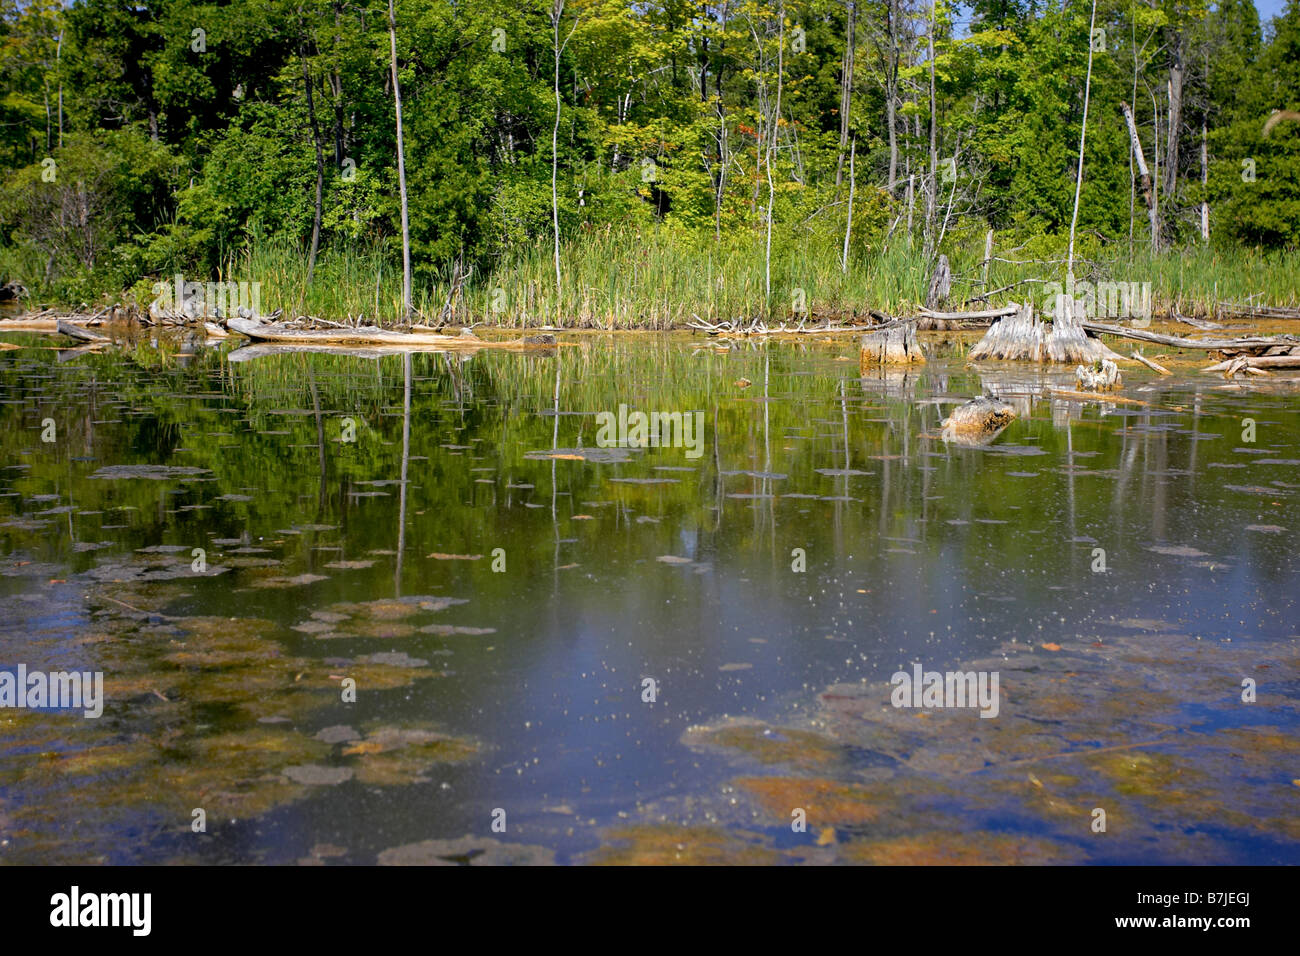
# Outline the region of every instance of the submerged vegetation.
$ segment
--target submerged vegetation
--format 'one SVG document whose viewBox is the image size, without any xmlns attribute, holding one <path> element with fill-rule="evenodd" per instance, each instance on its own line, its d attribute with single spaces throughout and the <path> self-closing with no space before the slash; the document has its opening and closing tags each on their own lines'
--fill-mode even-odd
<svg viewBox="0 0 1300 956">
<path fill-rule="evenodd" d="M 1286 385 L 1268 381 L 1207 387 L 1183 363 L 1169 377 L 1141 368 L 1124 375 L 1143 398 L 1077 397 L 1070 368 L 967 366 L 960 340 L 933 346 L 927 365 L 859 374 L 854 350 L 825 341 L 704 343 L 673 335 L 592 335 L 553 353 L 414 354 L 367 360 L 344 354 L 279 353 L 231 363 L 227 346 L 58 353 L 23 342 L 0 359 L 0 590 L 10 609 L 0 628 L 15 661 L 104 672 L 103 717 L 9 709 L 0 714 L 0 836 L 6 861 L 409 863 L 684 862 L 1295 862 L 1300 841 L 1292 816 L 1298 710 L 1289 516 L 1296 493 L 1298 415 Z M 890 708 L 889 672 L 913 658 L 1002 673 L 999 716 Z M 704 455 L 690 459 L 685 448 L 596 448 L 597 413 L 619 400 L 643 409 L 706 409 Z M 1002 393 L 1017 413 L 987 446 L 945 441 L 940 425 L 964 395 Z M 657 703 L 642 700 L 644 675 L 662 681 Z M 1097 806 L 1110 817 L 1104 837 L 1088 829 Z M 1259 682 L 1258 701 L 1241 703 L 1243 676 Z M 489 829 L 496 806 L 511 817 L 505 834 Z M 792 548 L 806 550 L 807 573 L 791 573 Z M 792 807 L 807 813 L 806 832 L 790 831 Z M 41 441 L 45 418 L 56 420 L 58 442 Z M 343 679 L 357 681 L 356 703 L 341 698 Z"/>
<path fill-rule="evenodd" d="M 1221 302 L 1300 303 L 1300 122 L 1300 3 L 1262 25 L 1251 0 L 1175 3 L 833 2 L 826 0 L 628 3 L 610 0 L 467 1 L 397 0 L 391 36 L 385 3 L 145 4 L 122 9 L 109 0 L 0 4 L 0 284 L 34 304 L 151 303 L 157 281 L 259 282 L 264 310 L 391 319 L 404 316 L 404 230 L 413 270 L 410 309 L 432 321 L 650 328 L 755 316 L 792 318 L 913 309 L 932 300 L 928 283 L 941 255 L 952 263 L 951 303 L 1037 299 L 1044 284 L 1067 279 L 1148 283 L 1155 310 L 1206 314 Z"/>
</svg>

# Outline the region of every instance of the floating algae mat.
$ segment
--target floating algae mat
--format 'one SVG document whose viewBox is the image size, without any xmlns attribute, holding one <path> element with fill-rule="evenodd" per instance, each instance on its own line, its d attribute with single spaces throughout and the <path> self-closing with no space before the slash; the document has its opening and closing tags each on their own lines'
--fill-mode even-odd
<svg viewBox="0 0 1300 956">
<path fill-rule="evenodd" d="M 687 863 L 846 864 L 1300 863 L 1300 615 L 1296 615 L 1300 394 L 1283 374 L 1229 383 L 1190 370 L 1167 376 L 1125 368 L 1122 392 L 1079 399 L 1071 370 L 967 365 L 959 349 L 908 370 L 860 369 L 846 342 L 771 342 L 715 352 L 689 336 L 600 336 L 557 350 L 371 356 L 271 350 L 231 363 L 229 345 L 197 351 L 179 367 L 108 350 L 68 357 L 28 346 L 0 352 L 0 749 L 0 862 L 233 863 L 436 865 Z M 1016 413 L 987 443 L 945 441 L 941 424 L 961 403 L 991 391 Z M 626 406 L 663 426 L 642 444 L 609 443 L 600 425 Z"/>
</svg>

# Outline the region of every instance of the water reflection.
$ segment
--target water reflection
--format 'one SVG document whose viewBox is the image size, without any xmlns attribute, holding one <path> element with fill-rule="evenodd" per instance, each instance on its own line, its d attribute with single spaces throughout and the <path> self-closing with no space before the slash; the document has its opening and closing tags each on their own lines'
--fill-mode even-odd
<svg viewBox="0 0 1300 956">
<path fill-rule="evenodd" d="M 103 669 L 110 703 L 99 722 L 39 711 L 1 711 L 0 827 L 6 860 L 357 862 L 389 861 L 751 859 L 796 862 L 1001 859 L 1298 861 L 1294 820 L 1296 702 L 1294 509 L 1300 414 L 1285 388 L 1227 389 L 1189 377 L 1143 379 L 1112 401 L 1075 400 L 1069 370 L 964 365 L 957 348 L 918 370 L 861 372 L 847 347 L 745 343 L 723 352 L 682 336 L 608 336 L 541 353 L 328 355 L 163 342 L 159 349 L 0 352 L 0 516 L 4 667 Z M 934 668 L 1001 667 L 1007 696 L 997 721 L 922 718 L 888 708 L 888 675 L 916 660 Z M 706 450 L 597 448 L 595 414 L 619 407 L 705 412 Z M 1019 418 L 987 446 L 942 442 L 938 424 L 956 405 L 984 392 L 1015 405 Z M 1088 811 L 1107 800 L 1115 809 L 1108 841 L 1091 839 Z M 816 808 L 807 835 L 791 833 L 789 801 Z M 208 809 L 208 832 L 192 832 L 193 808 Z M 1246 677 L 1260 685 L 1255 704 L 1239 702 Z M 490 830 L 495 809 L 507 810 L 506 833 Z"/>
</svg>

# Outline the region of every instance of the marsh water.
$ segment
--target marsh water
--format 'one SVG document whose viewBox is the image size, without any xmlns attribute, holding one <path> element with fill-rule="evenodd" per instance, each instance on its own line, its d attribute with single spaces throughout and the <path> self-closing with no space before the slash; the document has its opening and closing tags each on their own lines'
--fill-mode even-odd
<svg viewBox="0 0 1300 956">
<path fill-rule="evenodd" d="M 57 352 L 39 335 L 8 335 L 20 348 L 0 352 L 0 670 L 103 672 L 106 700 L 97 720 L 69 710 L 0 709 L 0 859 L 6 862 L 423 863 L 548 862 L 1300 862 L 1300 621 L 1296 613 L 1300 393 L 1280 383 L 1233 385 L 1188 369 L 1167 378 L 1125 370 L 1124 402 L 1078 401 L 1052 391 L 1073 386 L 1070 371 L 965 363 L 960 343 L 933 343 L 931 363 L 907 372 L 862 373 L 849 340 L 720 344 L 690 335 L 581 335 L 553 351 L 351 356 L 160 343 L 90 352 Z M 913 667 L 1000 673 L 1000 713 L 891 707 L 891 674 Z M 598 448 L 596 416 L 620 409 L 703 414 L 700 447 Z M 1018 406 L 1019 419 L 984 447 L 944 442 L 938 423 L 954 405 L 990 389 Z"/>
</svg>

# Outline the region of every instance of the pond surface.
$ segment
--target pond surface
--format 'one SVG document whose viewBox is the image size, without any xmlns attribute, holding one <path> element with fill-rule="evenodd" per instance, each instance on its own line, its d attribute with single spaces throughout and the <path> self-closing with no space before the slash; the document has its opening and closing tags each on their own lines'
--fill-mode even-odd
<svg viewBox="0 0 1300 956">
<path fill-rule="evenodd" d="M 0 709 L 0 861 L 113 863 L 878 862 L 1300 863 L 1300 620 L 1296 616 L 1300 397 L 1281 382 L 1231 384 L 1187 369 L 1168 378 L 1125 370 L 1124 402 L 1079 402 L 1052 393 L 1073 386 L 1070 371 L 965 364 L 959 344 L 932 344 L 932 362 L 909 372 L 861 373 L 850 341 L 737 345 L 670 335 L 585 336 L 553 352 L 361 357 L 175 346 L 60 353 L 38 336 L 12 335 L 0 361 L 0 670 L 103 672 L 105 702 L 97 720 L 66 709 Z M 891 707 L 891 675 L 923 669 L 999 674 L 999 710 Z M 701 412 L 697 447 L 598 448 L 598 412 Z M 1018 407 L 1019 419 L 984 447 L 943 442 L 938 424 L 955 405 L 989 388 Z"/>
</svg>

